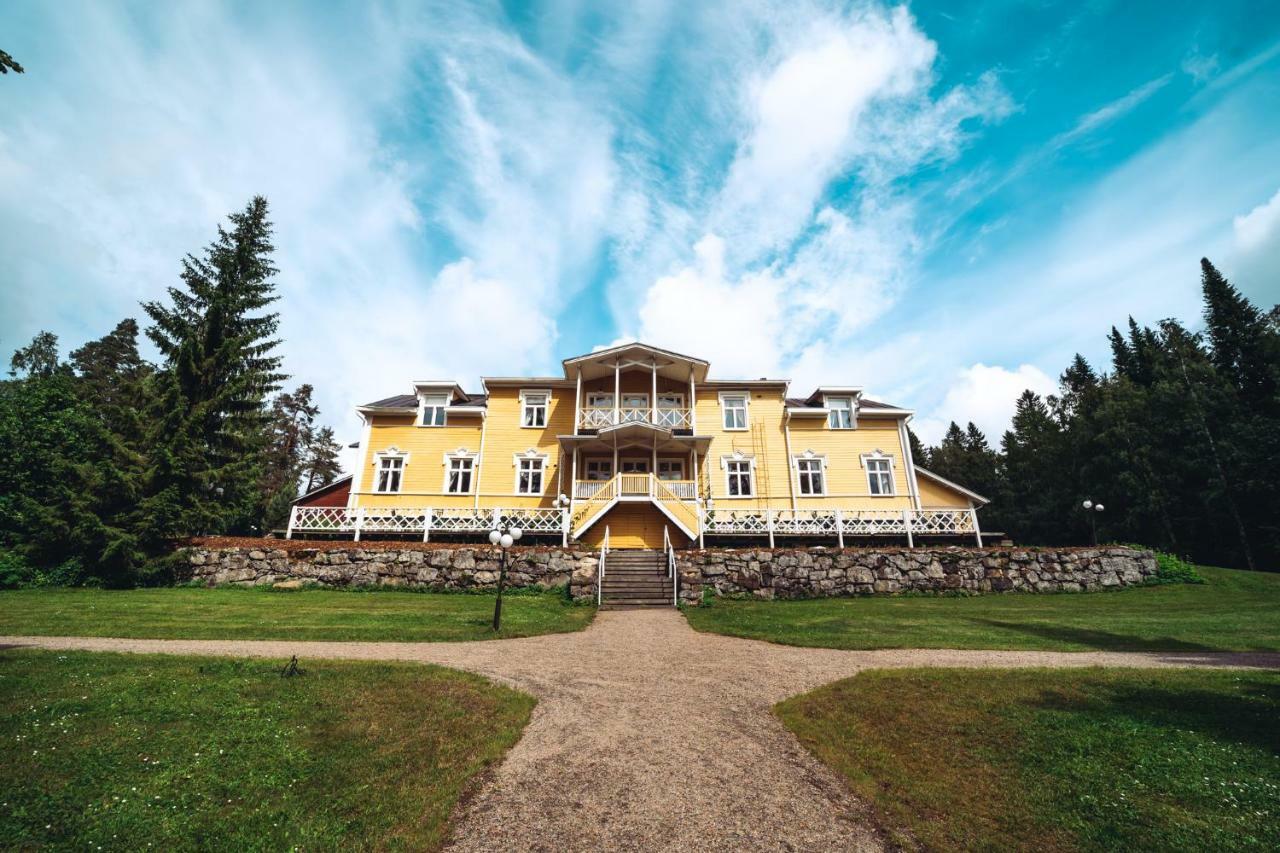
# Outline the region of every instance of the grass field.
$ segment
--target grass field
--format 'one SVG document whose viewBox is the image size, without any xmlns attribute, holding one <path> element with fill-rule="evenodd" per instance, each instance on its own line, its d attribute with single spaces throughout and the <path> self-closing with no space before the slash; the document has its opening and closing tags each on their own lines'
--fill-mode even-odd
<svg viewBox="0 0 1280 853">
<path fill-rule="evenodd" d="M 280 663 L 130 655 L 11 651 L 0 653 L 0 843 L 8 850 L 49 846 L 61 849 L 421 849 L 439 846 L 454 804 L 476 773 L 494 762 L 518 739 L 535 703 L 531 697 L 466 674 L 420 665 L 307 661 L 302 676 L 281 678 Z"/>
<path fill-rule="evenodd" d="M 580 630 L 591 622 L 595 607 L 569 604 L 556 592 L 504 596 L 501 634 L 490 630 L 495 597 L 486 595 L 398 592 L 359 592 L 310 589 L 285 591 L 256 588 L 171 588 L 112 591 L 108 590 L 58 588 L 0 591 L 0 635 L 61 635 L 185 639 L 280 639 L 354 641 L 454 641 L 517 637 Z"/>
<path fill-rule="evenodd" d="M 884 828 L 902 847 L 935 850 L 1280 850 L 1280 672 L 1096 670 L 1071 671 L 909 670 L 868 672 L 778 704 L 774 711 L 811 751 L 848 780 L 853 789 L 875 807 Z"/>
<path fill-rule="evenodd" d="M 1201 568 L 1207 584 L 1143 587 L 1110 592 L 1074 594 L 1015 594 L 957 597 L 875 597 L 781 601 L 717 600 L 709 606 L 687 608 L 688 621 L 699 630 L 794 645 L 848 649 L 911 648 L 1200 651 L 1205 650 L 1280 651 L 1280 574 Z"/>
</svg>

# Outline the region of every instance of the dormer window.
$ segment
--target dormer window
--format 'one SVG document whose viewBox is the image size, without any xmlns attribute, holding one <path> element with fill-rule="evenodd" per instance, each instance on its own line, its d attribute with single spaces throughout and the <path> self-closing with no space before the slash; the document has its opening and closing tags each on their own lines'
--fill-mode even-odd
<svg viewBox="0 0 1280 853">
<path fill-rule="evenodd" d="M 825 399 L 826 406 L 829 410 L 828 421 L 829 429 L 854 429 L 854 409 L 852 397 L 829 397 Z"/>
<path fill-rule="evenodd" d="M 550 393 L 546 391 L 521 391 L 522 415 L 521 426 L 527 428 L 546 428 Z"/>
<path fill-rule="evenodd" d="M 421 426 L 442 427 L 446 425 L 446 408 L 449 402 L 449 395 L 443 393 L 421 394 L 421 407 L 422 411 Z"/>
</svg>

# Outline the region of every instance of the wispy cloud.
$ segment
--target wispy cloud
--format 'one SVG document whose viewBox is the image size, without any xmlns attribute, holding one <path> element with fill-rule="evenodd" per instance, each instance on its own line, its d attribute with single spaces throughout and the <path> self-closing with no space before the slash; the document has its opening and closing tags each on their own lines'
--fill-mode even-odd
<svg viewBox="0 0 1280 853">
<path fill-rule="evenodd" d="M 1124 95 L 1080 117 L 1072 128 L 1052 138 L 1044 148 L 1047 153 L 1056 152 L 1082 139 L 1131 112 L 1166 86 L 1173 78 L 1173 73 L 1167 73 L 1134 88 Z"/>
</svg>

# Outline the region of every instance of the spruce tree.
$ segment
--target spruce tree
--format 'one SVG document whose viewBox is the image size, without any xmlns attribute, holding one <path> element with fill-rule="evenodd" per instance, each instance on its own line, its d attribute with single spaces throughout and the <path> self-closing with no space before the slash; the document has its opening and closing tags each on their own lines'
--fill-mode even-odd
<svg viewBox="0 0 1280 853">
<path fill-rule="evenodd" d="M 271 232 L 266 199 L 256 196 L 243 211 L 229 216 L 230 228 L 219 226 L 217 238 L 200 257 L 190 255 L 183 261 L 182 286 L 168 289 L 170 305 L 150 301 L 143 306 L 153 323 L 146 331 L 165 359 L 158 410 L 153 415 L 155 455 L 144 508 L 150 540 L 197 533 L 251 532 L 259 516 L 259 487 L 269 414 L 264 402 L 285 377 L 279 372 L 280 358 L 274 354 L 278 315 L 264 310 L 277 299 L 274 293 Z"/>
<path fill-rule="evenodd" d="M 341 445 L 335 440 L 333 428 L 325 427 L 316 431 L 308 448 L 303 468 L 304 484 L 302 488 L 304 493 L 333 483 L 341 474 L 341 465 L 340 461 Z"/>
</svg>

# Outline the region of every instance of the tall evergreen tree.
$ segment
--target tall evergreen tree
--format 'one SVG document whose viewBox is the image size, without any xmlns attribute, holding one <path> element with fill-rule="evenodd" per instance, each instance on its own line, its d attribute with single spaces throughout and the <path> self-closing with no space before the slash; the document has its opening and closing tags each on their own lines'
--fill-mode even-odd
<svg viewBox="0 0 1280 853">
<path fill-rule="evenodd" d="M 146 331 L 165 359 L 154 439 L 156 449 L 145 508 L 151 539 L 202 532 L 251 532 L 259 515 L 259 488 L 269 415 L 264 400 L 281 386 L 280 358 L 274 354 L 278 315 L 264 310 L 277 299 L 274 293 L 271 232 L 266 199 L 255 197 L 242 212 L 230 215 L 230 229 L 219 226 L 217 238 L 200 258 L 189 254 L 183 263 L 182 286 L 169 288 L 169 305 L 149 301 L 143 306 L 153 323 Z"/>
<path fill-rule="evenodd" d="M 341 465 L 340 461 L 341 445 L 335 440 L 333 428 L 324 427 L 316 431 L 308 448 L 303 467 L 304 484 L 302 488 L 304 493 L 333 483 L 341 474 Z"/>
<path fill-rule="evenodd" d="M 314 422 L 319 410 L 312 402 L 313 386 L 304 383 L 291 393 L 281 393 L 273 400 L 269 445 L 266 453 L 262 485 L 264 505 L 264 530 L 279 526 L 287 518 L 290 505 L 297 496 L 299 483 L 309 449 L 315 438 Z"/>
</svg>

